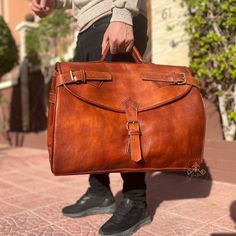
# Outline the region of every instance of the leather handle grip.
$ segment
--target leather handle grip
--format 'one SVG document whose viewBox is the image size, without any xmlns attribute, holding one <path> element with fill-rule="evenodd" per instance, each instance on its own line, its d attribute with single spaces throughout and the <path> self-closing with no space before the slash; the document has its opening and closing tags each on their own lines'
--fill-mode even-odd
<svg viewBox="0 0 236 236">
<path fill-rule="evenodd" d="M 133 46 L 130 53 L 131 53 L 132 56 L 136 63 L 143 63 L 142 57 L 141 56 L 138 50 L 135 46 Z M 105 61 L 107 55 L 110 49 L 110 46 L 108 42 L 107 44 L 100 60 L 101 61 Z"/>
</svg>

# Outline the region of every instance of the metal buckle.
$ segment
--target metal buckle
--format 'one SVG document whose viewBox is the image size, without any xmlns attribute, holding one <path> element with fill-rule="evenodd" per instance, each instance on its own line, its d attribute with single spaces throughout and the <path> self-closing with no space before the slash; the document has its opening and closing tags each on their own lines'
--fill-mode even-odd
<svg viewBox="0 0 236 236">
<path fill-rule="evenodd" d="M 177 80 L 175 83 L 175 84 L 180 85 L 185 85 L 187 81 L 187 79 L 185 73 L 182 73 L 182 80 Z M 174 77 L 176 78 L 176 73 L 174 73 Z"/>
<path fill-rule="evenodd" d="M 128 122 L 127 120 L 126 127 L 128 131 L 129 129 L 129 125 L 132 124 L 139 124 L 139 121 L 137 120 L 129 120 Z"/>
<path fill-rule="evenodd" d="M 82 82 L 79 80 L 78 79 L 74 74 L 74 73 L 71 69 L 70 72 L 70 76 L 72 81 L 79 84 Z"/>
</svg>

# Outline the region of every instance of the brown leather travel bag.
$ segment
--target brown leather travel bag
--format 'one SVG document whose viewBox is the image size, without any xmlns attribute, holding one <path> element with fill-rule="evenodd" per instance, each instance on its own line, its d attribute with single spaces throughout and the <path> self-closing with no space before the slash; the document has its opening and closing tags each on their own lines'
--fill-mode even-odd
<svg viewBox="0 0 236 236">
<path fill-rule="evenodd" d="M 109 48 L 107 48 L 101 60 L 97 62 L 87 62 L 57 63 L 50 93 L 50 102 L 48 122 L 48 142 L 49 156 L 52 172 L 56 175 L 121 172 L 144 172 L 180 170 L 197 170 L 202 162 L 205 130 L 205 112 L 197 81 L 193 78 L 188 67 L 160 65 L 149 63 L 143 63 L 140 54 L 134 46 L 132 53 L 136 63 L 126 62 L 104 62 L 105 58 Z"/>
</svg>

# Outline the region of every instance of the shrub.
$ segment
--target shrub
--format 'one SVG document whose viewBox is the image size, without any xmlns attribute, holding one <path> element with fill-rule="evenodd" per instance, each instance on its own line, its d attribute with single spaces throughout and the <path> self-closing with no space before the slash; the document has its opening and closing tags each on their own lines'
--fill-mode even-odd
<svg viewBox="0 0 236 236">
<path fill-rule="evenodd" d="M 2 16 L 0 16 L 0 61 L 0 76 L 10 71 L 18 61 L 18 52 L 16 44 L 14 39 L 11 33 L 9 28 L 4 20 Z"/>
<path fill-rule="evenodd" d="M 226 140 L 232 140 L 236 139 L 236 33 L 236 0 L 230 0 L 226 1 L 220 0 L 183 0 L 186 4 L 188 9 L 189 15 L 186 28 L 190 36 L 190 57 L 191 61 L 190 66 L 196 78 L 200 79 L 203 94 L 205 97 L 214 101 L 218 107 L 221 115 L 224 136 Z"/>
</svg>

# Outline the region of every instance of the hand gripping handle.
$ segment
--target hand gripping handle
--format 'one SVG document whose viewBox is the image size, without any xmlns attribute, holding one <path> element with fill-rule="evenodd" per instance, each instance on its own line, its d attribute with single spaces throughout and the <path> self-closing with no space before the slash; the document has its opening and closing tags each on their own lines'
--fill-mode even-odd
<svg viewBox="0 0 236 236">
<path fill-rule="evenodd" d="M 130 53 L 131 53 L 132 56 L 136 63 L 143 63 L 142 57 L 141 56 L 138 50 L 135 46 L 133 46 Z M 101 61 L 105 61 L 107 55 L 110 49 L 110 46 L 108 42 L 107 44 L 100 60 Z"/>
</svg>

